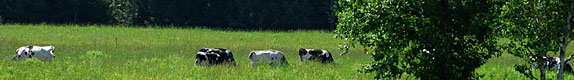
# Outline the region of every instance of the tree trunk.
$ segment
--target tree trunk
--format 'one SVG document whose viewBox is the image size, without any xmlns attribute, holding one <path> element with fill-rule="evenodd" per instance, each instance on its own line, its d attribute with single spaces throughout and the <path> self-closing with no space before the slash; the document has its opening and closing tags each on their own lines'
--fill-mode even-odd
<svg viewBox="0 0 574 80">
<path fill-rule="evenodd" d="M 557 80 L 563 80 L 563 69 L 565 64 L 564 63 L 564 58 L 567 46 L 568 46 L 568 40 L 569 32 L 568 32 L 565 30 L 562 31 L 564 35 L 562 36 L 563 38 L 563 43 L 560 50 L 560 60 L 558 68 L 559 66 L 559 68 L 557 76 Z M 567 30 L 569 30 L 568 28 Z"/>
<path fill-rule="evenodd" d="M 540 71 L 540 80 L 546 80 L 545 75 L 545 64 L 546 66 L 545 62 L 546 64 L 546 59 L 542 59 L 544 60 L 539 62 L 541 63 L 537 64 L 540 66 L 538 66 Z"/>
<path fill-rule="evenodd" d="M 558 76 L 557 80 L 563 80 L 563 70 L 565 63 L 564 59 L 566 51 L 566 49 L 568 45 L 568 41 L 569 33 L 571 32 L 570 25 L 572 16 L 571 11 L 571 10 L 573 7 L 572 3 L 570 3 L 570 9 L 569 7 L 568 14 L 569 12 L 567 19 L 566 17 L 567 24 L 564 29 L 566 30 L 562 30 L 563 38 L 563 43 L 561 47 L 560 56 L 560 62 L 559 71 L 557 76 Z"/>
</svg>

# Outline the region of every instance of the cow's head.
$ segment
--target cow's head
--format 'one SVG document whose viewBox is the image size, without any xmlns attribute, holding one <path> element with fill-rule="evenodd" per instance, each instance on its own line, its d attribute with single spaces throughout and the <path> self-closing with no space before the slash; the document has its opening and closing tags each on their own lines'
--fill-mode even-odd
<svg viewBox="0 0 574 80">
<path fill-rule="evenodd" d="M 313 55 L 309 53 L 309 50 L 302 48 L 300 48 L 299 53 L 300 59 L 301 61 L 305 60 L 309 60 L 312 56 Z"/>
<path fill-rule="evenodd" d="M 210 64 L 209 63 L 208 59 L 207 61 L 208 58 L 206 54 L 204 53 L 206 52 L 201 52 L 201 51 L 197 53 L 196 56 L 195 65 L 198 66 L 202 66 Z"/>
<path fill-rule="evenodd" d="M 27 58 L 31 58 L 32 56 L 31 49 L 34 47 L 30 46 L 25 46 L 27 47 L 22 47 L 17 49 L 16 52 L 16 54 L 13 58 L 13 60 L 17 61 L 18 60 L 26 59 Z"/>
</svg>

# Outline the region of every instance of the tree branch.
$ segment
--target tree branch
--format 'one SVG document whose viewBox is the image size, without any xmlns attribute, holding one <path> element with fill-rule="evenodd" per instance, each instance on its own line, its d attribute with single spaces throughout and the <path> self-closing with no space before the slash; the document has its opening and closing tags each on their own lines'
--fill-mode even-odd
<svg viewBox="0 0 574 80">
<path fill-rule="evenodd" d="M 573 58 L 574 54 L 574 52 L 569 58 L 564 61 L 567 62 Z"/>
</svg>

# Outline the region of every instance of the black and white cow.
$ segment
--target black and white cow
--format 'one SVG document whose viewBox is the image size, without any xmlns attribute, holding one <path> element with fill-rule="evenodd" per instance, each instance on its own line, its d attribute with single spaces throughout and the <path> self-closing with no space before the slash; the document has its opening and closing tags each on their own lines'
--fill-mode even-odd
<svg viewBox="0 0 574 80">
<path fill-rule="evenodd" d="M 229 64 L 236 65 L 232 52 L 229 50 L 221 48 L 201 48 L 197 54 L 196 53 L 195 65 L 198 66 L 214 65 L 221 64 Z"/>
<path fill-rule="evenodd" d="M 25 47 L 21 47 L 16 50 L 16 54 L 13 58 L 13 60 L 17 61 L 19 60 L 23 60 L 29 58 L 36 58 L 42 61 L 45 61 L 52 62 L 52 60 L 55 56 L 54 53 L 55 49 L 54 46 L 23 46 Z"/>
<path fill-rule="evenodd" d="M 251 65 L 253 66 L 257 66 L 258 64 L 262 64 L 279 65 L 283 65 L 288 64 L 283 53 L 279 51 L 273 50 L 263 50 L 261 51 L 251 51 L 248 57 L 251 61 Z"/>
<path fill-rule="evenodd" d="M 335 61 L 333 59 L 331 53 L 326 50 L 312 49 L 308 49 L 300 48 L 299 53 L 299 57 L 301 62 L 308 61 L 318 61 L 324 63 L 331 63 Z"/>
<path fill-rule="evenodd" d="M 556 70 L 557 71 L 560 65 L 559 62 L 560 64 L 560 58 L 558 57 L 554 57 L 544 56 L 543 59 L 549 60 L 540 65 L 544 66 L 545 70 L 546 69 Z M 566 59 L 565 65 L 567 65 L 564 68 L 564 72 L 568 72 L 572 73 L 574 72 L 571 65 L 570 65 L 569 61 L 571 58 L 570 59 Z M 535 68 L 539 68 L 537 64 L 538 63 L 533 63 L 532 66 L 533 66 L 532 69 L 534 70 Z"/>
</svg>

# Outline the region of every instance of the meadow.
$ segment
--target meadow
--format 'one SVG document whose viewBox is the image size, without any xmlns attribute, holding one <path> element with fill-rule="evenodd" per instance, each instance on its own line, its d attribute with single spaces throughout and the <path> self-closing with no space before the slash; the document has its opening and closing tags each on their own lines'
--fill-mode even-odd
<svg viewBox="0 0 574 80">
<path fill-rule="evenodd" d="M 374 74 L 360 73 L 361 65 L 370 62 L 371 57 L 360 48 L 352 48 L 347 55 L 338 55 L 342 50 L 337 49 L 342 40 L 333 38 L 334 33 L 326 31 L 306 30 L 284 31 L 248 31 L 218 30 L 199 28 L 188 28 L 184 29 L 172 28 L 129 28 L 118 26 L 87 26 L 65 25 L 25 25 L 13 24 L 11 25 L 0 25 L 0 71 L 0 79 L 7 79 L 11 80 L 18 79 L 198 79 L 202 80 L 209 79 L 243 79 L 269 79 L 306 80 L 310 79 L 333 80 L 366 80 L 374 78 Z M 483 75 L 483 79 L 509 79 L 517 80 L 527 79 L 523 75 L 514 70 L 512 66 L 522 60 L 507 54 L 490 59 L 488 63 L 477 69 L 478 74 Z M 226 48 L 232 51 L 238 66 L 194 66 L 195 55 L 200 48 Z M 56 57 L 52 63 L 31 59 L 20 61 L 12 61 L 12 57 L 15 53 L 16 49 L 27 45 L 52 45 L 56 47 L 55 53 Z M 253 50 L 265 50 L 272 49 L 284 52 L 290 65 L 282 66 L 263 66 L 253 67 L 249 66 L 248 53 Z M 327 49 L 334 54 L 335 64 L 324 64 L 312 62 L 308 63 L 301 63 L 297 55 L 299 48 Z M 574 79 L 574 74 L 566 73 L 565 79 L 570 80 Z M 547 77 L 554 79 L 555 72 L 549 71 Z M 569 51 L 574 50 L 571 43 Z"/>
<path fill-rule="evenodd" d="M 342 40 L 333 38 L 333 33 L 321 31 L 303 30 L 282 32 L 274 31 L 235 31 L 217 30 L 197 28 L 189 29 L 165 28 L 125 28 L 114 26 L 76 26 L 72 25 L 66 26 L 44 25 L 14 25 L 0 25 L 0 67 L 0 79 L 199 79 L 203 80 L 208 79 L 285 79 L 289 80 L 296 79 L 352 79 L 357 80 L 372 79 L 373 75 L 361 73 L 357 71 L 361 68 L 361 64 L 369 62 L 371 57 L 358 48 L 350 50 L 350 53 L 342 56 L 338 55 L 342 51 L 338 49 L 338 45 Z M 232 51 L 237 62 L 238 66 L 218 66 L 200 67 L 194 66 L 195 55 L 200 48 L 226 48 Z M 30 59 L 23 61 L 12 61 L 11 59 L 18 47 L 26 46 L 27 45 L 52 45 L 56 47 L 55 53 L 56 57 L 52 63 L 42 62 L 38 60 Z M 286 58 L 290 65 L 284 66 L 267 66 L 249 67 L 248 53 L 253 50 L 265 50 L 272 49 L 281 51 L 286 54 Z M 305 48 L 324 49 L 328 50 L 334 54 L 335 64 L 303 63 L 299 62 L 298 52 L 299 48 Z"/>
</svg>

